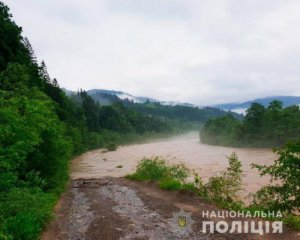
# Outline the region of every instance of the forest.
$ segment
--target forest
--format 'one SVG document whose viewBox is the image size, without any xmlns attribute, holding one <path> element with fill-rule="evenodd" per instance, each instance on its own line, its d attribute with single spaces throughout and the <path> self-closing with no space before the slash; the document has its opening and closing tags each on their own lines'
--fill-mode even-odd
<svg viewBox="0 0 300 240">
<path fill-rule="evenodd" d="M 218 118 L 208 120 L 203 126 L 200 132 L 201 141 L 208 144 L 229 146 L 248 147 L 281 147 L 288 142 L 298 140 L 300 133 L 300 111 L 299 106 L 293 105 L 285 108 L 282 106 L 282 102 L 275 100 L 266 107 L 258 103 L 253 103 L 246 113 L 245 118 L 241 121 L 235 118 L 231 115 L 222 116 Z"/>
<path fill-rule="evenodd" d="M 158 116 L 171 119 L 175 119 L 179 121 L 186 122 L 204 123 L 209 119 L 213 119 L 222 116 L 227 115 L 231 115 L 238 119 L 243 119 L 242 115 L 232 112 L 228 112 L 221 110 L 217 108 L 209 107 L 205 107 L 201 108 L 188 106 L 179 105 L 173 106 L 168 105 L 164 105 L 158 102 L 150 102 L 150 101 L 143 103 L 135 103 L 131 101 L 124 100 L 124 105 L 128 108 L 138 112 L 148 114 L 154 116 Z"/>
</svg>

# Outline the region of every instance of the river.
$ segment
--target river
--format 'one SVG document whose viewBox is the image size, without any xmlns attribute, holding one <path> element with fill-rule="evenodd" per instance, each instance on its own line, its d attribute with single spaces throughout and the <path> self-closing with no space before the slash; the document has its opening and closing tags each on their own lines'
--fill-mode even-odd
<svg viewBox="0 0 300 240">
<path fill-rule="evenodd" d="M 200 142 L 198 132 L 191 132 L 186 134 L 170 138 L 157 140 L 149 143 L 128 145 L 118 147 L 117 151 L 106 152 L 101 149 L 90 151 L 75 158 L 72 162 L 71 179 L 86 178 L 99 178 L 108 176 L 115 177 L 121 177 L 133 172 L 138 162 L 145 157 L 149 157 L 160 156 L 172 163 L 177 163 L 182 162 L 190 169 L 195 171 L 205 180 L 221 171 L 226 169 L 228 162 L 226 157 L 235 151 L 243 165 L 244 174 L 243 181 L 245 190 L 241 194 L 245 196 L 256 191 L 262 186 L 267 184 L 269 180 L 267 177 L 260 177 L 257 170 L 251 168 L 251 163 L 268 164 L 272 164 L 276 158 L 276 156 L 271 149 L 241 148 L 224 147 L 207 145 Z"/>
</svg>

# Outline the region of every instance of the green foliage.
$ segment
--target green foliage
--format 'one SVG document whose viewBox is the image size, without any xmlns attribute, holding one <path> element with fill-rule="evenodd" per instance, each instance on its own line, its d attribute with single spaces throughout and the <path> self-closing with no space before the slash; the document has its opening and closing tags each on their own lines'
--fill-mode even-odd
<svg viewBox="0 0 300 240">
<path fill-rule="evenodd" d="M 106 145 L 106 149 L 109 151 L 116 151 L 117 147 L 116 143 L 111 141 L 112 142 L 107 143 Z"/>
<path fill-rule="evenodd" d="M 216 119 L 211 119 L 206 122 L 200 133 L 201 139 L 202 142 L 217 145 L 223 144 L 224 145 L 229 145 L 233 144 L 236 138 L 237 130 L 240 126 L 240 122 L 231 115 L 227 115 Z"/>
<path fill-rule="evenodd" d="M 9 8 L 2 2 L 0 2 L 0 31 L 1 35 L 0 42 L 0 71 L 3 71 L 7 66 L 9 62 L 17 62 L 22 64 L 29 63 L 30 60 L 29 51 L 27 50 L 22 42 L 22 38 L 21 35 L 22 29 L 15 24 L 11 19 L 11 15 L 9 12 Z"/>
<path fill-rule="evenodd" d="M 184 182 L 186 178 L 190 175 L 190 171 L 189 170 L 183 163 L 178 163 L 180 164 L 173 164 L 168 166 L 168 170 L 167 177 L 180 180 L 182 182 Z"/>
<path fill-rule="evenodd" d="M 157 102 L 135 103 L 131 101 L 127 100 L 128 101 L 124 101 L 124 105 L 128 108 L 138 112 L 153 116 L 162 117 L 168 119 L 176 120 L 184 122 L 197 122 L 199 126 L 199 122 L 204 122 L 210 119 L 226 115 L 229 113 L 218 109 L 209 107 L 201 108 L 190 106 L 185 106 L 179 105 L 173 106 L 167 105 L 163 105 Z M 242 116 L 234 113 L 230 113 L 239 119 Z"/>
<path fill-rule="evenodd" d="M 239 193 L 242 189 L 242 166 L 236 154 L 234 153 L 228 157 L 229 165 L 227 169 L 216 176 L 210 178 L 206 184 L 196 173 L 194 182 L 186 182 L 186 180 L 190 174 L 190 171 L 182 164 L 169 165 L 165 160 L 158 157 L 152 158 L 147 158 L 140 161 L 135 172 L 133 174 L 127 175 L 127 178 L 137 181 L 154 181 L 159 183 L 160 188 L 167 190 L 177 190 L 181 189 L 190 190 L 207 200 L 215 203 L 222 207 L 227 207 L 233 209 L 237 209 L 241 207 L 242 203 L 239 197 Z"/>
<path fill-rule="evenodd" d="M 185 181 L 191 172 L 182 164 L 169 165 L 165 160 L 158 157 L 152 158 L 145 158 L 139 162 L 135 173 L 128 175 L 127 178 L 138 181 L 154 181 L 159 182 L 160 188 L 167 190 L 176 190 L 183 189 L 195 191 L 201 196 L 208 200 L 216 203 L 223 207 L 228 206 L 235 207 L 241 204 L 238 194 L 242 189 L 242 165 L 235 153 L 232 153 L 228 158 L 229 165 L 226 171 L 222 172 L 218 175 L 210 178 L 206 185 L 196 173 L 194 183 L 186 183 Z"/>
<path fill-rule="evenodd" d="M 46 220 L 50 217 L 54 202 L 56 198 L 54 195 L 47 193 L 42 192 L 40 189 L 36 188 L 29 189 L 27 188 L 13 188 L 6 192 L 0 192 L 0 215 L 2 218 L 2 224 L 0 224 L 0 232 L 8 239 L 24 240 L 28 240 L 37 239 L 41 230 Z"/>
<path fill-rule="evenodd" d="M 159 187 L 162 189 L 167 190 L 177 190 L 181 189 L 182 185 L 180 181 L 176 179 L 170 178 L 164 178 L 166 179 L 162 179 L 159 183 Z"/>
<path fill-rule="evenodd" d="M 300 230 L 300 216 L 290 214 L 285 217 L 284 218 L 283 220 L 284 224 L 285 224 L 293 229 L 298 230 Z"/>
<path fill-rule="evenodd" d="M 276 101 L 271 102 L 267 108 L 262 105 L 254 102 L 247 111 L 247 114 L 242 122 L 229 117 L 229 116 L 207 121 L 202 128 L 200 134 L 203 143 L 231 146 L 254 147 L 266 147 L 281 146 L 289 141 L 296 140 L 300 134 L 300 111 L 299 106 L 292 106 L 285 108 L 282 107 L 282 102 Z"/>
<path fill-rule="evenodd" d="M 168 173 L 168 168 L 166 165 L 166 161 L 157 157 L 156 157 L 152 159 L 150 158 L 146 158 L 140 161 L 137 166 L 136 172 L 131 175 L 128 175 L 128 178 L 133 180 L 140 181 L 150 180 L 151 181 L 157 181 L 163 179 Z"/>
<path fill-rule="evenodd" d="M 298 211 L 300 207 L 300 140 L 293 143 L 288 143 L 284 148 L 275 150 L 275 153 L 280 157 L 273 163 L 275 164 L 269 166 L 263 165 L 252 165 L 260 171 L 261 176 L 268 175 L 271 177 L 271 184 L 263 188 L 256 193 L 254 197 L 254 205 L 258 206 L 261 208 L 266 209 L 286 211 L 290 213 Z"/>
<path fill-rule="evenodd" d="M 197 189 L 196 188 L 195 183 L 191 182 L 187 182 L 189 183 L 184 183 L 181 185 L 181 189 L 190 191 L 195 192 L 196 192 Z"/>
<path fill-rule="evenodd" d="M 233 153 L 228 157 L 229 166 L 226 171 L 223 171 L 217 175 L 210 178 L 205 185 L 202 180 L 196 175 L 195 180 L 195 185 L 197 189 L 198 194 L 203 197 L 218 204 L 219 206 L 224 207 L 229 207 L 234 208 L 242 204 L 242 203 L 239 197 L 239 193 L 242 189 L 242 165 L 235 153 Z"/>
<path fill-rule="evenodd" d="M 158 157 L 153 158 L 145 158 L 139 162 L 135 173 L 128 175 L 127 178 L 138 181 L 161 181 L 165 187 L 169 182 L 172 186 L 172 180 L 175 186 L 177 181 L 181 183 L 189 176 L 189 171 L 183 164 L 169 165 L 165 160 Z"/>
</svg>

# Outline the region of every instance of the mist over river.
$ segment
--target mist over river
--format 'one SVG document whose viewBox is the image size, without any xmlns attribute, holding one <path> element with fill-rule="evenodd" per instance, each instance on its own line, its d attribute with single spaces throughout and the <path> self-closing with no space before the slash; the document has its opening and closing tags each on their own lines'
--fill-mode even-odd
<svg viewBox="0 0 300 240">
<path fill-rule="evenodd" d="M 251 163 L 270 164 L 276 159 L 276 155 L 269 149 L 243 148 L 238 148 L 215 146 L 207 145 L 200 142 L 199 136 L 199 132 L 191 132 L 186 134 L 170 138 L 157 140 L 149 143 L 128 145 L 118 147 L 117 151 L 105 152 L 101 149 L 94 150 L 83 154 L 72 161 L 72 171 L 71 175 L 72 179 L 85 178 L 100 178 L 106 176 L 117 177 L 121 177 L 134 171 L 138 161 L 145 157 L 149 157 L 160 156 L 172 163 L 177 163 L 182 162 L 190 169 L 198 173 L 205 180 L 223 170 L 228 166 L 228 162 L 226 156 L 229 156 L 232 152 L 236 152 L 243 165 L 244 175 L 243 179 L 245 186 L 242 195 L 246 195 L 257 190 L 262 186 L 268 183 L 268 177 L 260 177 L 257 170 L 251 168 Z"/>
</svg>

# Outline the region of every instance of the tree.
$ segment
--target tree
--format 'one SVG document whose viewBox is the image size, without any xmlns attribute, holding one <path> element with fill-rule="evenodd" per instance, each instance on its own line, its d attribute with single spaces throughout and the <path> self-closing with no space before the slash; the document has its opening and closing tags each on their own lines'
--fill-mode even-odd
<svg viewBox="0 0 300 240">
<path fill-rule="evenodd" d="M 48 72 L 47 67 L 44 61 L 42 61 L 40 67 L 40 74 L 42 78 L 43 78 L 45 82 L 50 84 L 51 83 L 51 79 Z"/>
<path fill-rule="evenodd" d="M 30 58 L 29 53 L 22 41 L 22 35 L 21 37 L 22 28 L 18 26 L 13 22 L 11 18 L 12 16 L 9 12 L 9 8 L 2 2 L 0 2 L 0 60 L 0 71 L 2 71 L 6 68 L 8 64 L 12 62 L 16 62 L 22 64 L 30 64 Z"/>
<path fill-rule="evenodd" d="M 31 44 L 28 38 L 26 37 L 24 37 L 23 42 L 23 43 L 25 47 L 28 51 L 30 58 L 31 62 L 36 65 L 37 63 L 37 59 Z"/>
<path fill-rule="evenodd" d="M 300 140 L 292 143 L 286 144 L 284 148 L 275 150 L 275 153 L 279 156 L 277 160 L 275 160 L 274 164 L 269 166 L 263 165 L 258 165 L 256 164 L 252 166 L 260 171 L 261 176 L 268 175 L 271 177 L 271 184 L 263 188 L 256 193 L 254 200 L 254 204 L 262 207 L 266 210 L 278 210 L 291 212 L 299 210 L 300 206 Z"/>
<path fill-rule="evenodd" d="M 203 127 L 201 131 L 201 137 L 203 141 L 207 143 L 229 145 L 257 147 L 267 147 L 282 146 L 287 142 L 291 140 L 295 140 L 299 137 L 300 131 L 300 111 L 299 106 L 290 106 L 283 109 L 281 101 L 276 101 L 271 102 L 267 108 L 260 104 L 254 103 L 251 106 L 247 111 L 245 118 L 238 126 L 234 127 L 233 123 L 230 119 L 222 117 L 207 121 L 207 122 Z"/>
<path fill-rule="evenodd" d="M 245 124 L 248 129 L 249 129 L 250 133 L 253 133 L 255 130 L 255 133 L 262 130 L 263 124 L 264 115 L 266 111 L 265 107 L 263 105 L 256 103 L 252 103 L 250 108 L 248 110 L 247 108 L 246 115 L 244 121 Z"/>
<path fill-rule="evenodd" d="M 200 133 L 201 139 L 202 142 L 212 144 L 222 144 L 227 145 L 236 144 L 237 139 L 238 137 L 237 135 L 239 131 L 238 130 L 240 127 L 240 122 L 231 115 L 229 114 L 227 115 L 219 118 L 213 119 L 208 120 L 201 129 Z"/>
</svg>

